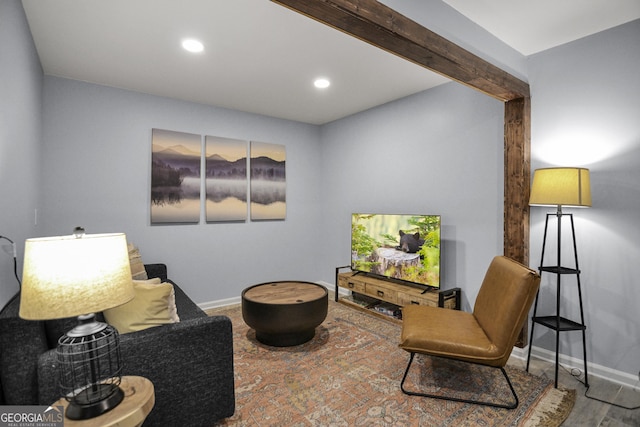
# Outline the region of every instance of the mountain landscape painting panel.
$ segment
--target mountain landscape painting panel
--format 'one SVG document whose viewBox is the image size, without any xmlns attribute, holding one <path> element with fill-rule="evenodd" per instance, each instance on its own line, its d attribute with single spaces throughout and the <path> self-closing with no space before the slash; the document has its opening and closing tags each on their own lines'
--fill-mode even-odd
<svg viewBox="0 0 640 427">
<path fill-rule="evenodd" d="M 252 141 L 250 147 L 250 196 L 251 220 L 284 220 L 286 216 L 286 151 L 284 145 Z"/>
<path fill-rule="evenodd" d="M 202 145 L 202 136 L 193 134 L 159 129 L 152 129 L 152 151 L 151 204 L 151 223 L 198 223 L 200 218 L 201 157 Z"/>
<path fill-rule="evenodd" d="M 206 200 L 205 209 L 207 222 L 246 221 L 248 214 L 248 184 L 247 161 L 248 145 L 246 141 L 221 137 L 205 136 L 205 153 L 206 157 L 205 164 Z"/>
</svg>

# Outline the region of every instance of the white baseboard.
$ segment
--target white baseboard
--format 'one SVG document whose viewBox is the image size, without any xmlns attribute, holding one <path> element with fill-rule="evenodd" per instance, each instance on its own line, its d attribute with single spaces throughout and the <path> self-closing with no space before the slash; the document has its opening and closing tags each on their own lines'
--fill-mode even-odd
<svg viewBox="0 0 640 427">
<path fill-rule="evenodd" d="M 587 362 L 588 373 L 590 377 L 595 376 L 616 384 L 640 391 L 640 379 L 636 376 L 631 374 L 606 367 L 592 362 Z M 559 356 L 559 364 L 570 371 L 577 370 L 584 376 L 584 360 L 561 354 Z M 555 352 L 540 347 L 532 346 L 531 357 L 543 360 L 555 366 Z M 528 347 L 522 348 L 514 347 L 512 354 L 513 357 L 526 361 L 528 353 Z"/>
<path fill-rule="evenodd" d="M 640 391 L 640 379 L 638 376 L 606 367 L 592 362 L 588 362 L 588 366 L 589 375 L 598 377 L 614 383 Z M 203 310 L 222 307 L 241 303 L 241 296 L 208 302 L 197 304 Z M 584 366 L 583 360 L 561 354 L 559 356 L 559 363 L 570 371 L 574 369 L 578 370 L 583 374 Z M 555 353 L 540 347 L 533 346 L 531 353 L 533 357 L 555 364 Z M 514 347 L 511 356 L 526 361 L 528 353 L 528 346 L 524 348 Z M 335 289 L 335 285 L 324 281 L 318 281 L 314 282 L 324 286 L 333 294 Z M 347 295 L 349 291 L 339 287 L 339 293 Z"/>
<path fill-rule="evenodd" d="M 202 303 L 196 304 L 203 310 L 207 310 L 209 309 L 222 307 L 241 303 L 241 296 L 225 299 L 213 301 Z"/>
</svg>

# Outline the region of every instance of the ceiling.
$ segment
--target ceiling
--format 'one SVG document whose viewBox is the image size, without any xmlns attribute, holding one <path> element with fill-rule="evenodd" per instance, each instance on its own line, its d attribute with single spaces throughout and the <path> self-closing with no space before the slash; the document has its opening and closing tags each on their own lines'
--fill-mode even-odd
<svg viewBox="0 0 640 427">
<path fill-rule="evenodd" d="M 59 0 L 53 1 L 23 0 L 24 8 L 45 74 L 210 105 L 314 124 L 323 124 L 444 83 L 448 79 L 266 0 Z M 448 4 L 523 54 L 528 55 L 635 19 L 640 18 L 640 1 L 634 0 L 447 0 Z M 188 53 L 179 46 L 184 38 L 197 38 L 204 43 L 205 51 L 197 54 Z M 330 78 L 331 86 L 323 91 L 313 87 L 313 80 L 318 77 Z"/>
<path fill-rule="evenodd" d="M 468 0 L 442 0 L 455 9 L 522 54 L 527 56 L 622 24 L 640 18 L 640 0 Z"/>
</svg>

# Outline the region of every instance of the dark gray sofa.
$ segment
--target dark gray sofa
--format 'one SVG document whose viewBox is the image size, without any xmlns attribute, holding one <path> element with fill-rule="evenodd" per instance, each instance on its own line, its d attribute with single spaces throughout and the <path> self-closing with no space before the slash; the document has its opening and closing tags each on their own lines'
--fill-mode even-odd
<svg viewBox="0 0 640 427">
<path fill-rule="evenodd" d="M 176 303 L 181 322 L 154 327 L 120 336 L 121 355 L 124 363 L 123 375 L 136 375 L 146 377 L 153 382 L 155 390 L 155 405 L 143 426 L 211 426 L 217 420 L 231 416 L 235 410 L 232 327 L 229 318 L 222 316 L 208 317 L 174 282 Z M 19 298 L 9 304 L 0 317 L 0 405 L 49 405 L 60 397 L 57 385 L 58 377 L 55 349 L 58 337 L 73 327 L 76 319 L 66 319 L 51 321 L 26 321 L 18 317 Z M 167 282 L 167 270 L 165 264 L 146 264 L 145 268 L 149 277 L 159 277 Z"/>
</svg>

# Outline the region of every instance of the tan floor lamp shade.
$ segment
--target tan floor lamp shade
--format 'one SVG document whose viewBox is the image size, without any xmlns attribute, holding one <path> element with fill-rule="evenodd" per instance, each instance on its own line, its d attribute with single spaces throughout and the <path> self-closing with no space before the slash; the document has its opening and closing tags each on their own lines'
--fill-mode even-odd
<svg viewBox="0 0 640 427">
<path fill-rule="evenodd" d="M 20 309 L 20 316 L 25 319 L 34 320 L 58 319 L 78 316 L 78 325 L 59 339 L 57 353 L 60 366 L 60 385 L 64 396 L 70 402 L 66 414 L 69 419 L 92 418 L 118 405 L 124 396 L 119 386 L 122 371 L 117 330 L 109 325 L 95 320 L 94 313 L 121 305 L 133 299 L 134 295 L 125 234 L 104 234 L 86 235 L 79 233 L 68 236 L 28 239 L 25 243 L 25 254 Z"/>
<path fill-rule="evenodd" d="M 584 168 L 558 167 L 556 168 L 544 168 L 535 170 L 533 180 L 529 204 L 532 206 L 556 206 L 591 207 L 591 198 L 589 170 Z"/>
</svg>

